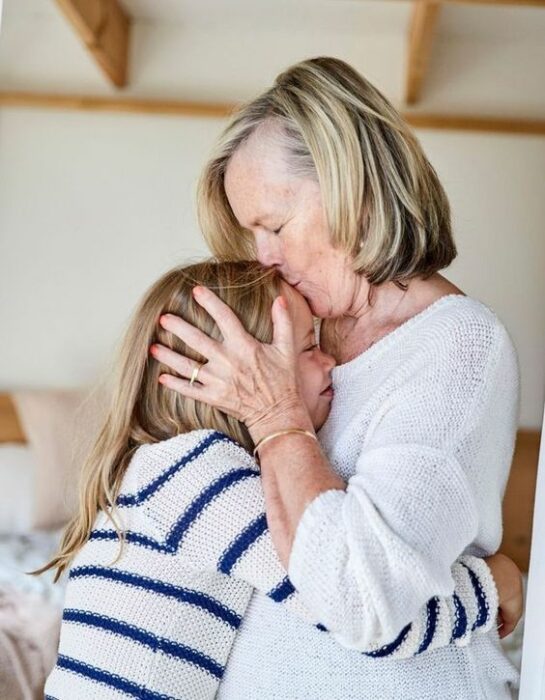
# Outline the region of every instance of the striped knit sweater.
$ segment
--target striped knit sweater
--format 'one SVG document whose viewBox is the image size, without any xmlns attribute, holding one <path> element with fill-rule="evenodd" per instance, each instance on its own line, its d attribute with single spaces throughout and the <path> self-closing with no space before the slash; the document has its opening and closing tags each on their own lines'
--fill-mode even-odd
<svg viewBox="0 0 545 700">
<path fill-rule="evenodd" d="M 237 632 L 254 589 L 265 593 L 304 621 L 328 632 L 304 606 L 276 555 L 267 526 L 259 469 L 249 453 L 223 434 L 202 429 L 138 449 L 130 463 L 117 502 L 117 518 L 127 538 L 120 559 L 117 533 L 104 513 L 99 514 L 90 538 L 74 560 L 69 573 L 57 663 L 46 682 L 46 698 L 60 700 L 125 698 L 198 700 L 215 697 Z M 479 558 L 464 556 L 451 567 L 456 590 L 450 598 L 433 598 L 390 645 L 360 650 L 369 656 L 406 658 L 445 644 L 467 645 L 473 631 L 487 632 L 495 622 L 498 592 L 486 564 Z"/>
</svg>

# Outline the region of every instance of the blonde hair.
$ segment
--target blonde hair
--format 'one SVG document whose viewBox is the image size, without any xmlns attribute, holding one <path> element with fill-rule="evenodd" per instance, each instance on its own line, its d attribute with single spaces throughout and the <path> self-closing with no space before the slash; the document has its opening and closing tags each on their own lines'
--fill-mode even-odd
<svg viewBox="0 0 545 700">
<path fill-rule="evenodd" d="M 221 340 L 221 334 L 215 322 L 192 297 L 193 286 L 202 285 L 212 289 L 237 315 L 248 332 L 262 342 L 271 343 L 273 332 L 271 314 L 272 303 L 281 290 L 281 277 L 273 270 L 263 268 L 258 262 L 224 262 L 206 261 L 184 267 L 177 267 L 163 275 L 149 290 L 136 310 L 121 345 L 116 365 L 109 409 L 97 438 L 83 467 L 79 493 L 79 510 L 66 527 L 58 553 L 48 564 L 30 573 L 38 574 L 52 568 L 56 569 L 55 582 L 88 539 L 99 511 L 104 511 L 111 520 L 123 546 L 123 534 L 115 518 L 115 506 L 122 480 L 133 455 L 141 445 L 158 442 L 197 429 L 214 429 L 226 434 L 249 450 L 254 446 L 245 425 L 218 409 L 168 389 L 157 381 L 161 373 L 177 374 L 149 356 L 149 348 L 154 343 L 159 343 L 199 362 L 207 361 L 177 337 L 163 329 L 158 322 L 161 315 L 167 313 L 178 315 L 214 339 Z"/>
<path fill-rule="evenodd" d="M 289 172 L 297 176 L 314 178 L 319 184 L 332 242 L 352 255 L 354 270 L 366 277 L 370 284 L 392 281 L 400 282 L 416 276 L 427 277 L 450 264 L 457 254 L 451 228 L 449 202 L 435 171 L 409 127 L 392 105 L 372 84 L 342 60 L 320 56 L 295 64 L 279 75 L 271 88 L 239 109 L 221 135 L 199 181 L 198 192 L 198 216 L 203 233 L 213 253 L 224 260 L 255 257 L 252 236 L 237 221 L 229 205 L 224 186 L 226 168 L 235 151 L 261 126 L 274 126 L 285 152 Z"/>
</svg>

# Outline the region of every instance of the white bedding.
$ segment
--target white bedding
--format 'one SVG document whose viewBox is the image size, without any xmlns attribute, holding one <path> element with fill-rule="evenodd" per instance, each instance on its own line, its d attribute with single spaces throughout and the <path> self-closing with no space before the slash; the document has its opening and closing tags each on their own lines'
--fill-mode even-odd
<svg viewBox="0 0 545 700">
<path fill-rule="evenodd" d="M 51 571 L 39 576 L 31 576 L 25 572 L 43 565 L 55 553 L 60 537 L 60 532 L 33 532 L 28 534 L 0 534 L 0 697 L 12 700 L 37 700 L 43 698 L 43 688 L 45 680 L 56 660 L 64 594 L 65 583 L 53 584 L 53 575 Z"/>
<path fill-rule="evenodd" d="M 23 572 L 40 567 L 50 559 L 55 553 L 61 537 L 61 530 L 55 531 L 37 531 L 21 534 L 11 534 L 0 533 L 0 587 L 4 588 L 9 587 L 25 593 L 36 593 L 45 601 L 61 606 L 64 597 L 65 579 L 61 579 L 57 584 L 53 584 L 53 572 L 49 571 L 38 576 L 31 576 Z"/>
</svg>

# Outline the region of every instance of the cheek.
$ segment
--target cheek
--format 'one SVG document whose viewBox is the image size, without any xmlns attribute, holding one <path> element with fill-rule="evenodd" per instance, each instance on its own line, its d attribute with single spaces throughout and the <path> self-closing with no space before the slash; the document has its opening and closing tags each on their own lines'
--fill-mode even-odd
<svg viewBox="0 0 545 700">
<path fill-rule="evenodd" d="M 319 394 L 321 390 L 323 382 L 323 373 L 319 364 L 311 359 L 303 359 L 299 364 L 300 377 L 304 393 L 307 399 L 315 399 Z"/>
</svg>

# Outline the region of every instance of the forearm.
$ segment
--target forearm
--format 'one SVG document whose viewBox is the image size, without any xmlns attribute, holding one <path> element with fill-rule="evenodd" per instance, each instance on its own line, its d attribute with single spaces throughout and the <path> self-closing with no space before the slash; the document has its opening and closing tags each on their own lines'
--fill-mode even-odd
<svg viewBox="0 0 545 700">
<path fill-rule="evenodd" d="M 266 504 L 267 520 L 272 539 L 283 566 L 287 569 L 296 530 L 303 513 L 310 502 L 321 493 L 333 489 L 346 490 L 346 483 L 333 470 L 317 442 L 304 435 L 289 434 L 267 442 L 259 451 L 262 481 Z M 250 429 L 254 443 L 277 431 L 295 427 L 313 431 L 312 425 L 307 413 L 303 408 L 295 407 L 270 421 Z"/>
</svg>

